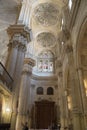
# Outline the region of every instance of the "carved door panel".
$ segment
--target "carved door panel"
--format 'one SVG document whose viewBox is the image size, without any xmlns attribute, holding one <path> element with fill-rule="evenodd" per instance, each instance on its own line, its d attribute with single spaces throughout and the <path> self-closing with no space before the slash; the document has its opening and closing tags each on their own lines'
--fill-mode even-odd
<svg viewBox="0 0 87 130">
<path fill-rule="evenodd" d="M 39 129 L 47 129 L 50 124 L 51 126 L 52 120 L 54 120 L 55 116 L 55 113 L 54 109 L 55 111 L 54 106 L 54 102 L 43 101 L 41 102 L 35 102 L 35 116 L 36 128 Z"/>
</svg>

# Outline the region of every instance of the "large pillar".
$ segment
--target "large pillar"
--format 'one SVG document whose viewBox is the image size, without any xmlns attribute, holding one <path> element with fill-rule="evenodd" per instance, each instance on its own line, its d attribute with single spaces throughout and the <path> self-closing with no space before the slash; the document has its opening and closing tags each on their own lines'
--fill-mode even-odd
<svg viewBox="0 0 87 130">
<path fill-rule="evenodd" d="M 81 99 L 79 89 L 78 79 L 77 76 L 74 63 L 73 50 L 71 45 L 67 44 L 66 47 L 66 51 L 68 58 L 69 69 L 70 75 L 70 87 L 71 91 L 72 103 L 72 114 L 73 128 L 75 130 L 82 130 L 85 128 L 82 126 L 83 122 L 82 113 L 83 109 L 82 111 Z"/>
<path fill-rule="evenodd" d="M 8 45 L 8 55 L 6 63 L 6 68 L 11 76 L 13 77 L 15 69 L 17 57 L 18 51 L 18 41 L 16 40 L 11 40 L 9 44 Z M 17 39 L 17 35 L 14 35 L 15 39 Z"/>
<path fill-rule="evenodd" d="M 57 67 L 58 71 L 57 70 L 58 78 L 58 100 L 59 98 L 58 102 L 60 110 L 60 116 L 61 130 L 65 129 L 64 128 L 64 123 L 65 125 L 64 120 L 65 116 L 64 115 L 64 108 L 65 110 L 64 105 L 64 101 L 63 88 L 63 79 L 62 68 L 62 64 L 60 59 L 58 59 L 57 61 L 57 65 L 58 69 Z"/>
<path fill-rule="evenodd" d="M 79 78 L 80 92 L 81 99 L 82 103 L 83 112 L 83 116 L 85 129 L 87 129 L 87 101 L 85 89 L 84 82 L 84 78 L 82 74 L 82 68 L 78 67 L 80 68 L 77 68 Z"/>
<path fill-rule="evenodd" d="M 17 117 L 18 102 L 20 87 L 20 79 L 23 65 L 24 57 L 26 49 L 27 42 L 29 41 L 29 32 L 28 28 L 27 31 L 24 25 L 11 25 L 8 29 L 8 31 L 7 29 L 9 36 L 10 34 L 10 48 L 11 52 L 10 50 L 9 53 L 7 60 L 6 67 L 8 71 L 12 77 L 14 81 L 13 84 L 13 92 L 14 90 L 13 97 L 12 112 L 11 127 L 12 130 L 15 130 L 16 117 Z"/>
<path fill-rule="evenodd" d="M 22 128 L 22 123 L 25 123 L 26 121 L 29 122 L 28 118 L 29 114 L 29 109 L 30 105 L 29 107 L 30 101 L 30 90 L 31 82 L 30 82 L 32 71 L 32 67 L 33 67 L 35 63 L 33 59 L 28 58 L 24 60 L 24 64 L 22 74 L 20 88 L 19 101 L 18 108 L 18 112 L 16 126 L 16 130 L 21 130 Z"/>
</svg>

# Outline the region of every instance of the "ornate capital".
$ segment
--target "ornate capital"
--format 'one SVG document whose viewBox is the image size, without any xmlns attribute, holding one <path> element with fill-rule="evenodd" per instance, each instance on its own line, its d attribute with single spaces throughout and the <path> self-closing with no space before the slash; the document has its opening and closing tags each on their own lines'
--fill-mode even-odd
<svg viewBox="0 0 87 130">
<path fill-rule="evenodd" d="M 8 45 L 9 48 L 12 48 L 10 47 L 14 48 L 18 48 L 18 44 L 20 44 L 16 41 L 12 42 L 11 40 L 10 43 Z"/>
<path fill-rule="evenodd" d="M 27 51 L 26 50 L 26 45 L 24 45 L 20 43 L 18 47 L 18 49 L 22 51 L 23 52 Z"/>
<path fill-rule="evenodd" d="M 16 40 L 21 40 L 19 37 L 20 35 L 24 37 L 27 39 L 27 41 L 30 41 L 30 31 L 29 28 L 25 27 L 25 25 L 17 25 L 16 23 L 15 25 L 11 25 L 10 27 L 8 27 L 7 31 L 11 38 L 11 40 L 12 38 Z M 14 36 L 16 37 L 14 38 Z M 22 37 L 21 38 L 22 38 Z M 15 38 L 16 38 L 16 39 Z"/>
<path fill-rule="evenodd" d="M 33 59 L 29 58 L 25 58 L 24 60 L 24 64 L 22 74 L 27 74 L 31 75 L 32 73 L 32 68 L 35 64 L 35 61 Z"/>
<path fill-rule="evenodd" d="M 33 67 L 34 65 L 35 67 L 35 60 L 34 60 L 30 58 L 25 58 L 24 60 L 24 64 L 28 64 Z"/>
</svg>

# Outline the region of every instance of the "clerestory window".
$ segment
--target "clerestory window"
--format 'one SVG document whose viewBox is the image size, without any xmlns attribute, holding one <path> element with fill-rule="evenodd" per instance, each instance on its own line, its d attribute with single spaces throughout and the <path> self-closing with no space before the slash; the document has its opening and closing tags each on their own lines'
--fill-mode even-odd
<svg viewBox="0 0 87 130">
<path fill-rule="evenodd" d="M 38 57 L 38 62 L 37 60 L 38 64 L 37 63 L 38 66 L 38 71 L 41 72 L 53 72 L 53 66 L 54 68 L 53 61 L 53 55 L 50 51 L 47 51 L 40 53 Z"/>
</svg>

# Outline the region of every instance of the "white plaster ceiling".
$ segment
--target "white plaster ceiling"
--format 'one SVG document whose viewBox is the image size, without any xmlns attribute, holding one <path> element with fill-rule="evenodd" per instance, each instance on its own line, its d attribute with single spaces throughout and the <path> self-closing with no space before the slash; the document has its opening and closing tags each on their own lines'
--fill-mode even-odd
<svg viewBox="0 0 87 130">
<path fill-rule="evenodd" d="M 34 38 L 34 43 L 33 41 L 35 49 L 34 54 L 38 55 L 37 54 L 38 52 L 38 54 L 42 51 L 46 49 L 48 49 L 52 51 L 53 52 L 55 52 L 56 47 L 53 46 L 57 46 L 58 42 L 57 40 L 58 38 L 59 33 L 61 32 L 62 18 L 62 8 L 67 5 L 68 1 L 69 0 L 39 0 L 35 1 L 33 0 L 32 2 L 30 1 L 31 2 L 31 6 L 30 21 L 30 27 L 32 30 Z"/>
</svg>

